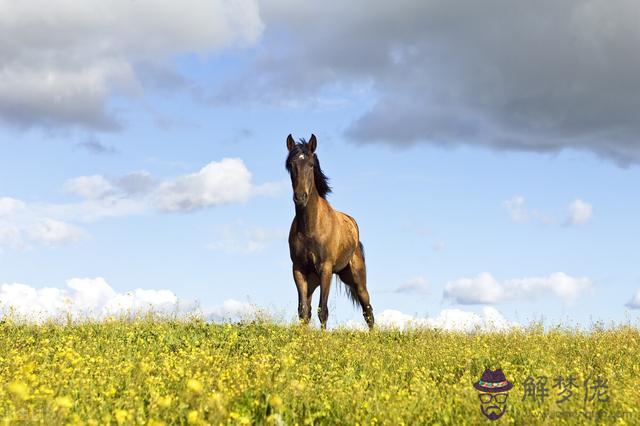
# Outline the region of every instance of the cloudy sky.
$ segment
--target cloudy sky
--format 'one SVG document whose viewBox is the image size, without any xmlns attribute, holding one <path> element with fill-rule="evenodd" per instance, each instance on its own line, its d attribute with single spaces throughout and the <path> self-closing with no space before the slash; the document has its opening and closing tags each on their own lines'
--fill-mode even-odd
<svg viewBox="0 0 640 426">
<path fill-rule="evenodd" d="M 640 3 L 629 0 L 510 1 L 368 1 L 308 3 L 288 0 L 167 2 L 143 0 L 23 2 L 0 1 L 0 303 L 26 315 L 49 314 L 65 309 L 102 315 L 151 305 L 161 310 L 201 310 L 214 319 L 245 313 L 257 306 L 288 320 L 296 316 L 297 295 L 291 276 L 286 236 L 294 213 L 289 178 L 284 168 L 286 135 L 318 137 L 318 156 L 334 189 L 329 202 L 357 219 L 367 254 L 369 287 L 373 306 L 382 322 L 403 324 L 409 321 L 455 329 L 464 324 L 509 326 L 537 321 L 588 326 L 596 321 L 638 322 L 640 311 L 640 226 L 640 52 Z M 331 324 L 364 323 L 360 314 L 334 285 L 330 299 Z"/>
</svg>

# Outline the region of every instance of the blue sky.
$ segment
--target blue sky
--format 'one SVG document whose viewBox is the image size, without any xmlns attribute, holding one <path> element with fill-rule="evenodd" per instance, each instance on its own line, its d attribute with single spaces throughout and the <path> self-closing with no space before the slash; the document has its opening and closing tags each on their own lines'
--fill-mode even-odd
<svg viewBox="0 0 640 426">
<path fill-rule="evenodd" d="M 550 2 L 534 12 L 540 21 L 530 22 L 530 12 L 496 2 L 474 20 L 491 25 L 492 7 L 515 16 L 514 22 L 486 38 L 454 24 L 469 19 L 472 3 L 398 4 L 392 14 L 378 2 L 361 15 L 355 6 L 341 6 L 340 20 L 312 5 L 244 1 L 189 4 L 179 11 L 165 3 L 115 3 L 101 13 L 119 21 L 141 23 L 135 32 L 89 8 L 63 5 L 55 16 L 31 6 L 5 7 L 0 32 L 15 39 L 15 46 L 0 45 L 6 59 L 0 65 L 0 281 L 3 306 L 22 306 L 24 312 L 58 309 L 66 296 L 87 309 L 101 310 L 116 300 L 128 307 L 148 304 L 170 308 L 196 300 L 206 312 L 232 316 L 258 306 L 289 320 L 295 317 L 297 301 L 286 237 L 294 213 L 289 178 L 284 168 L 286 135 L 319 137 L 317 154 L 334 190 L 328 201 L 357 219 L 367 254 L 368 284 L 375 312 L 387 323 L 400 323 L 408 318 L 448 325 L 445 318 L 481 321 L 496 312 L 502 322 L 591 325 L 594 321 L 636 322 L 640 305 L 640 275 L 638 271 L 639 163 L 637 77 L 625 73 L 640 63 L 637 51 L 625 52 L 626 41 L 637 35 L 638 29 L 624 26 L 625 7 L 592 2 L 603 18 L 623 28 L 605 30 L 578 1 L 559 13 Z M 330 324 L 363 323 L 361 314 L 334 285 L 330 299 Z M 590 48 L 609 60 L 608 66 L 589 58 Z M 44 19 L 49 23 L 37 31 L 28 23 Z M 560 56 L 571 46 L 576 58 Z M 568 30 L 551 19 L 573 23 Z M 512 36 L 517 49 L 503 41 Z M 468 47 L 476 42 L 483 55 Z"/>
</svg>

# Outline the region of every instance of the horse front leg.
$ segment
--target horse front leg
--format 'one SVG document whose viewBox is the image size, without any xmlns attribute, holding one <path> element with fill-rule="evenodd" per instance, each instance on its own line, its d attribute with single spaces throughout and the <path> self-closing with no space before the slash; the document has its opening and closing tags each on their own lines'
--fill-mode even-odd
<svg viewBox="0 0 640 426">
<path fill-rule="evenodd" d="M 331 279 L 333 274 L 331 265 L 326 264 L 321 268 L 320 275 L 320 300 L 318 310 L 318 315 L 321 325 L 321 329 L 326 329 L 327 322 L 328 318 L 328 301 L 330 289 Z"/>
<path fill-rule="evenodd" d="M 300 322 L 306 325 L 309 323 L 311 315 L 311 308 L 310 303 L 307 296 L 308 294 L 308 282 L 306 276 L 294 263 L 293 268 L 293 275 L 295 283 L 297 288 L 298 294 L 298 313 Z"/>
</svg>

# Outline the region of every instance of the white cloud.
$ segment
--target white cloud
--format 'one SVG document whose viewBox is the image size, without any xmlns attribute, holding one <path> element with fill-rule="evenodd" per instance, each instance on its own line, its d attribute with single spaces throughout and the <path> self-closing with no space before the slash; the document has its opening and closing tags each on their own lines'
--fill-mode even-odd
<svg viewBox="0 0 640 426">
<path fill-rule="evenodd" d="M 255 305 L 245 302 L 238 301 L 233 299 L 225 300 L 222 305 L 204 311 L 207 318 L 212 321 L 216 322 L 231 321 L 238 321 L 247 319 L 251 319 L 259 315 L 261 311 Z"/>
<path fill-rule="evenodd" d="M 450 282 L 445 285 L 444 297 L 453 298 L 456 302 L 464 304 L 483 303 L 499 303 L 504 297 L 504 290 L 502 285 L 494 279 L 492 275 L 488 273 L 481 273 L 475 278 L 461 278 L 453 282 Z"/>
<path fill-rule="evenodd" d="M 270 183 L 254 186 L 251 181 L 252 177 L 241 158 L 225 158 L 219 161 L 213 161 L 203 167 L 197 172 L 170 179 L 157 183 L 153 176 L 145 171 L 134 172 L 112 180 L 100 175 L 82 176 L 70 180 L 64 185 L 67 190 L 83 198 L 83 202 L 62 204 L 44 204 L 39 207 L 44 214 L 85 221 L 93 221 L 106 217 L 113 217 L 144 213 L 151 209 L 156 209 L 163 212 L 186 212 L 225 204 L 245 202 L 253 195 L 272 195 L 277 193 L 276 188 L 282 186 L 278 183 Z"/>
<path fill-rule="evenodd" d="M 28 234 L 31 240 L 44 243 L 48 245 L 61 244 L 77 241 L 84 236 L 84 232 L 79 228 L 67 223 L 49 218 L 46 218 L 32 225 L 28 229 Z"/>
<path fill-rule="evenodd" d="M 136 289 L 122 293 L 115 291 L 102 276 L 94 278 L 71 278 L 66 283 L 66 288 L 47 287 L 36 288 L 20 283 L 0 284 L 0 311 L 3 316 L 10 315 L 17 320 L 24 320 L 30 322 L 37 322 L 49 320 L 63 320 L 70 316 L 73 320 L 95 319 L 100 320 L 110 316 L 133 316 L 151 312 L 162 315 L 195 316 L 202 317 L 214 322 L 237 321 L 254 318 L 260 314 L 260 310 L 254 305 L 232 299 L 225 300 L 222 305 L 206 309 L 199 308 L 196 302 L 179 299 L 170 289 Z"/>
<path fill-rule="evenodd" d="M 536 210 L 529 210 L 525 205 L 525 198 L 519 195 L 513 197 L 510 199 L 503 202 L 503 205 L 507 211 L 510 217 L 514 222 L 519 223 L 537 222 L 546 225 L 553 223 L 553 219 L 551 217 Z"/>
<path fill-rule="evenodd" d="M 164 212 L 184 212 L 226 204 L 246 201 L 253 196 L 271 196 L 279 194 L 283 186 L 281 182 L 269 182 L 255 186 L 251 181 L 251 174 L 240 158 L 226 158 L 219 161 L 212 161 L 197 172 L 158 182 L 151 174 L 145 171 L 137 171 L 112 180 L 100 175 L 80 176 L 69 180 L 63 185 L 66 191 L 81 198 L 81 201 L 62 203 L 28 203 L 9 197 L 0 197 L 0 248 L 27 248 L 29 241 L 51 245 L 79 241 L 86 233 L 71 222 L 92 222 L 105 218 L 144 214 L 155 209 Z M 242 242 L 230 231 L 222 236 L 223 243 L 239 251 L 252 252 L 261 250 L 271 241 L 282 236 L 285 231 L 258 227 L 243 231 Z"/>
<path fill-rule="evenodd" d="M 15 319 L 31 322 L 39 322 L 49 320 L 64 320 L 69 317 L 75 320 L 102 320 L 108 317 L 129 317 L 151 313 L 182 318 L 194 316 L 215 322 L 239 321 L 275 318 L 268 310 L 262 309 L 254 304 L 233 299 L 227 299 L 220 305 L 202 308 L 198 303 L 180 298 L 169 289 L 135 289 L 131 291 L 119 292 L 113 289 L 103 277 L 93 278 L 74 278 L 67 280 L 65 288 L 50 287 L 36 288 L 20 283 L 0 284 L 0 317 L 10 315 Z M 376 324 L 382 328 L 398 328 L 404 330 L 415 327 L 421 327 L 460 331 L 502 331 L 521 326 L 517 323 L 507 320 L 499 311 L 492 307 L 483 307 L 479 313 L 455 309 L 444 309 L 436 317 L 424 317 L 408 315 L 396 310 L 390 309 L 385 310 L 376 315 Z M 365 329 L 364 322 L 349 321 L 337 327 Z"/>
<path fill-rule="evenodd" d="M 430 290 L 430 286 L 428 282 L 424 277 L 420 276 L 410 278 L 407 282 L 402 284 L 395 289 L 394 292 L 399 293 L 428 293 Z"/>
<path fill-rule="evenodd" d="M 64 186 L 67 191 L 86 199 L 99 199 L 110 193 L 114 190 L 113 186 L 107 179 L 100 175 L 94 175 L 90 176 L 82 176 L 68 180 Z"/>
<path fill-rule="evenodd" d="M 130 197 L 120 194 L 114 194 L 95 199 L 86 199 L 80 202 L 70 203 L 58 203 L 60 204 L 49 203 L 35 204 L 31 206 L 32 210 L 38 215 L 43 216 L 51 216 L 66 220 L 86 222 L 94 222 L 103 218 L 118 217 L 142 214 L 148 210 L 148 206 L 146 200 L 139 198 Z"/>
<path fill-rule="evenodd" d="M 48 288 L 36 289 L 24 284 L 15 283 L 13 284 L 2 284 L 0 287 L 0 305 L 5 315 L 11 312 L 19 317 L 33 318 L 37 315 L 39 319 L 44 319 L 52 315 L 64 312 L 64 308 L 68 302 L 66 293 L 56 288 Z"/>
<path fill-rule="evenodd" d="M 32 217 L 27 216 L 25 220 L 18 218 L 8 221 L 0 221 L 0 252 L 4 249 L 19 250 L 25 249 L 30 247 L 32 243 L 42 244 L 51 246 L 65 244 L 77 241 L 83 238 L 86 234 L 83 230 L 75 226 L 65 222 L 45 217 L 34 221 Z"/>
<path fill-rule="evenodd" d="M 220 305 L 209 307 L 201 307 L 198 303 L 180 298 L 169 289 L 144 289 L 140 288 L 124 292 L 119 292 L 113 289 L 103 277 L 94 278 L 74 278 L 67 280 L 64 288 L 51 287 L 37 288 L 22 283 L 0 284 L 0 317 L 10 315 L 15 319 L 31 322 L 39 322 L 49 320 L 64 320 L 69 317 L 75 320 L 102 320 L 111 316 L 118 317 L 122 316 L 129 317 L 151 313 L 181 317 L 195 316 L 214 322 L 241 321 L 259 318 L 275 318 L 268 310 L 260 308 L 254 304 L 233 299 L 227 299 Z M 436 317 L 420 317 L 408 315 L 396 310 L 387 309 L 376 315 L 376 323 L 383 328 L 394 328 L 407 329 L 413 327 L 423 327 L 462 331 L 502 331 L 519 325 L 505 319 L 503 315 L 493 307 L 484 307 L 479 314 L 457 309 L 444 309 Z M 365 328 L 364 323 L 351 321 L 341 326 L 353 328 Z"/>
<path fill-rule="evenodd" d="M 640 309 L 640 290 L 638 290 L 632 298 L 626 305 L 628 307 L 632 309 Z"/>
<path fill-rule="evenodd" d="M 0 217 L 4 216 L 8 216 L 12 215 L 21 210 L 25 207 L 25 203 L 19 200 L 13 198 L 7 197 L 0 197 Z"/>
<path fill-rule="evenodd" d="M 121 294 L 117 294 L 105 303 L 104 308 L 104 312 L 109 315 L 118 315 L 125 312 L 132 312 L 139 313 L 151 310 L 162 313 L 171 313 L 179 309 L 177 296 L 171 290 L 160 290 L 137 289 Z"/>
<path fill-rule="evenodd" d="M 243 202 L 255 195 L 274 195 L 282 185 L 276 181 L 254 186 L 251 181 L 251 174 L 240 158 L 225 158 L 219 161 L 213 161 L 203 167 L 197 172 L 158 182 L 148 171 L 136 171 L 117 178 L 109 179 L 101 175 L 81 176 L 68 180 L 64 186 L 67 191 L 83 198 L 83 202 L 63 204 L 44 204 L 40 206 L 45 213 L 70 218 L 74 217 L 84 221 L 91 221 L 101 218 L 143 213 L 152 208 L 167 212 L 189 211 L 228 203 Z"/>
<path fill-rule="evenodd" d="M 79 3 L 68 0 L 57 0 L 49 2 L 36 1 L 22 2 L 0 2 L 0 54 L 3 60 L 0 70 L 0 119 L 19 127 L 79 127 L 97 130 L 114 130 L 120 127 L 120 120 L 107 106 L 109 98 L 116 93 L 134 97 L 140 92 L 142 75 L 138 75 L 136 68 L 140 63 L 152 63 L 157 68 L 170 68 L 170 58 L 177 54 L 188 52 L 205 55 L 226 46 L 251 44 L 257 40 L 263 29 L 256 0 L 227 1 L 223 0 L 187 0 L 177 3 L 168 1 L 86 0 Z"/>
<path fill-rule="evenodd" d="M 503 204 L 513 222 L 521 223 L 536 222 L 548 225 L 553 223 L 554 221 L 551 217 L 536 210 L 529 210 L 525 205 L 525 198 L 519 195 L 503 202 Z M 567 208 L 568 212 L 568 216 L 564 223 L 565 226 L 577 226 L 586 224 L 592 218 L 593 209 L 590 204 L 579 199 L 577 199 L 570 203 Z"/>
<path fill-rule="evenodd" d="M 153 203 L 159 210 L 168 212 L 189 211 L 217 205 L 247 201 L 250 197 L 252 188 L 251 181 L 251 174 L 240 158 L 225 158 L 219 162 L 211 162 L 196 173 L 179 177 L 171 181 L 162 182 L 155 192 Z"/>
<path fill-rule="evenodd" d="M 592 205 L 579 199 L 577 199 L 568 205 L 568 217 L 566 223 L 567 226 L 578 226 L 586 224 L 591 218 L 593 213 Z"/>
<path fill-rule="evenodd" d="M 377 325 L 383 328 L 397 328 L 404 330 L 411 328 L 431 328 L 455 331 L 504 331 L 516 327 L 520 327 L 518 323 L 508 321 L 499 311 L 492 307 L 484 307 L 480 314 L 472 312 L 455 309 L 444 309 L 435 317 L 421 317 L 409 315 L 396 310 L 389 309 L 385 310 L 376 316 Z"/>
<path fill-rule="evenodd" d="M 24 244 L 22 240 L 22 234 L 20 229 L 18 226 L 11 224 L 0 224 L 0 252 L 3 248 L 18 249 L 23 248 Z"/>
<path fill-rule="evenodd" d="M 37 289 L 24 284 L 1 284 L 0 289 L 0 305 L 4 315 L 13 314 L 16 318 L 31 321 L 40 321 L 50 319 L 63 319 L 68 315 L 75 319 L 101 319 L 109 315 L 125 315 L 149 312 L 172 313 L 177 307 L 177 298 L 170 290 L 147 290 L 137 289 L 131 292 L 119 293 L 113 290 L 102 277 L 96 278 L 74 278 L 67 281 L 67 288 L 62 289 L 49 287 Z"/>
<path fill-rule="evenodd" d="M 284 243 L 287 239 L 288 231 L 280 228 L 252 227 L 247 226 L 244 222 L 239 220 L 234 223 L 225 225 L 220 227 L 217 232 L 217 237 L 215 241 L 206 246 L 211 249 L 223 251 L 229 253 L 236 253 L 249 254 L 261 251 L 268 247 L 272 242 L 280 240 Z"/>
<path fill-rule="evenodd" d="M 93 309 L 102 305 L 106 301 L 113 299 L 117 294 L 108 284 L 105 279 L 101 277 L 95 278 L 72 278 L 67 281 L 67 286 L 74 291 L 73 296 L 73 300 L 80 310 Z"/>
<path fill-rule="evenodd" d="M 499 282 L 491 274 L 484 272 L 473 278 L 463 278 L 445 284 L 444 297 L 449 298 L 460 304 L 492 304 L 515 300 L 529 300 L 545 293 L 555 295 L 569 304 L 594 286 L 589 278 L 575 278 L 561 272 L 556 272 L 547 277 L 534 277 L 514 279 Z"/>
<path fill-rule="evenodd" d="M 524 208 L 525 199 L 521 196 L 514 196 L 512 199 L 504 201 L 503 205 L 504 205 L 510 216 L 513 221 L 521 223 L 529 221 L 529 215 L 528 211 Z"/>
</svg>

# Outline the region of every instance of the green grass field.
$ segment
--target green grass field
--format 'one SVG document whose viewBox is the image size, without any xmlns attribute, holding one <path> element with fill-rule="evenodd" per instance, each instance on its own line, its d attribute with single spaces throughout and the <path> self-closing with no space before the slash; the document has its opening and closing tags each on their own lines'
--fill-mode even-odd
<svg viewBox="0 0 640 426">
<path fill-rule="evenodd" d="M 595 329 L 585 332 L 558 330 L 544 331 L 540 326 L 506 333 L 459 333 L 431 330 L 362 332 L 346 330 L 321 331 L 314 328 L 263 323 L 215 325 L 196 320 L 182 321 L 142 319 L 63 325 L 21 325 L 6 320 L 0 323 L 0 417 L 7 424 L 104 424 L 447 424 L 640 424 L 640 333 L 637 328 Z M 494 423 L 481 415 L 477 391 L 472 386 L 486 368 L 502 368 L 513 387 L 508 396 L 506 414 Z M 575 378 L 571 397 L 564 402 L 557 402 L 562 387 L 554 387 L 557 376 Z M 537 385 L 525 395 L 525 383 L 530 375 Z M 545 375 L 548 379 L 546 386 L 537 386 Z"/>
</svg>

